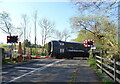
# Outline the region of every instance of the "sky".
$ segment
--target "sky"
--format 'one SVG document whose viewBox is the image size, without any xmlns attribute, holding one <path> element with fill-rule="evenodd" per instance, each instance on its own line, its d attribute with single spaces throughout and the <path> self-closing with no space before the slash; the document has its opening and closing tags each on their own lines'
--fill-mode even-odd
<svg viewBox="0 0 120 84">
<path fill-rule="evenodd" d="M 70 27 L 70 23 L 69 19 L 77 14 L 77 10 L 74 5 L 73 3 L 69 2 L 35 2 L 37 1 L 33 2 L 22 1 L 18 2 L 14 1 L 11 2 L 4 1 L 0 2 L 0 12 L 4 11 L 8 12 L 12 20 L 12 24 L 16 27 L 20 27 L 21 26 L 22 18 L 21 18 L 23 14 L 24 14 L 28 15 L 29 25 L 28 27 L 31 27 L 31 34 L 29 39 L 30 39 L 33 44 L 34 40 L 34 31 L 33 24 L 32 20 L 34 12 L 37 10 L 38 14 L 38 19 L 37 19 L 38 21 L 43 18 L 47 18 L 49 20 L 53 22 L 55 22 L 55 29 L 59 29 L 57 30 L 61 31 L 65 29 L 71 29 Z M 7 34 L 3 33 L 2 29 L 1 31 L 0 29 L 0 35 L 1 33 L 0 38 L 0 43 L 6 43 L 7 41 L 6 36 L 7 38 Z M 37 43 L 40 44 L 41 44 L 40 29 L 38 25 L 37 27 Z M 23 41 L 23 37 L 21 37 L 21 41 Z M 70 39 L 69 37 L 69 40 L 73 38 L 72 36 Z M 55 39 L 51 39 L 49 40 L 53 40 Z M 28 30 L 29 32 L 29 29 Z"/>
<path fill-rule="evenodd" d="M 33 23 L 32 21 L 34 12 L 37 10 L 38 14 L 38 19 L 37 19 L 38 21 L 43 18 L 46 18 L 52 22 L 55 22 L 55 29 L 59 30 L 60 31 L 65 30 L 63 29 L 67 29 L 71 30 L 70 23 L 70 18 L 76 16 L 80 15 L 80 14 L 75 6 L 71 1 L 72 0 L 0 0 L 0 12 L 4 11 L 8 12 L 12 20 L 12 24 L 16 27 L 21 27 L 22 18 L 21 18 L 23 14 L 26 14 L 28 17 L 29 22 L 28 27 L 28 32 L 30 31 L 30 27 L 31 27 L 31 31 L 29 40 L 33 43 L 34 43 L 34 30 Z M 6 44 L 7 42 L 7 38 L 6 40 L 7 34 L 3 33 L 3 32 L 4 31 L 0 30 L 0 43 L 4 43 Z M 41 31 L 39 26 L 37 24 L 37 44 L 41 44 L 41 34 L 40 36 Z M 77 33 L 76 35 L 72 35 L 68 40 L 69 42 L 72 38 L 73 39 L 77 37 Z M 22 38 L 21 36 L 20 41 L 23 41 L 23 37 Z M 47 42 L 51 40 L 56 40 L 54 39 L 48 39 L 48 41 Z M 93 1 L 91 0 L 84 0 L 85 1 Z M 114 0 L 108 0 L 111 1 L 116 1 Z M 80 0 L 80 1 L 84 1 L 82 0 Z M 97 0 L 94 0 L 95 1 Z"/>
</svg>

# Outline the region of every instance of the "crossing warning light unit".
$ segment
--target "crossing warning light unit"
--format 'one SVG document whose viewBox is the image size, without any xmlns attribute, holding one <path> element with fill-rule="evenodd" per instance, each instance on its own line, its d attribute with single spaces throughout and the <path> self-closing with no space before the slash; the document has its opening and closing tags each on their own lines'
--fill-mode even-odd
<svg viewBox="0 0 120 84">
<path fill-rule="evenodd" d="M 84 47 L 93 47 L 94 45 L 93 46 L 94 40 L 90 39 L 92 40 L 84 40 Z"/>
<path fill-rule="evenodd" d="M 7 36 L 7 43 L 18 43 L 18 36 Z"/>
</svg>

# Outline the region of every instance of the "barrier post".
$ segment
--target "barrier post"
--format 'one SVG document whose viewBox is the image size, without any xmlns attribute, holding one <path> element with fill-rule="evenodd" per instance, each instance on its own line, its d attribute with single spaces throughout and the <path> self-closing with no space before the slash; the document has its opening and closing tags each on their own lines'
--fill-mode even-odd
<svg viewBox="0 0 120 84">
<path fill-rule="evenodd" d="M 103 59 L 102 52 L 102 48 L 100 51 L 101 63 L 101 71 L 103 74 Z"/>
<path fill-rule="evenodd" d="M 114 81 L 116 84 L 116 59 L 112 59 L 114 60 Z"/>
</svg>

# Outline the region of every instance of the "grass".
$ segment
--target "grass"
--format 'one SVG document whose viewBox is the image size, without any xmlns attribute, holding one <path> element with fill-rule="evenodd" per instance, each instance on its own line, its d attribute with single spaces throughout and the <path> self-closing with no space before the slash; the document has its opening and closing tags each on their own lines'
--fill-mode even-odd
<svg viewBox="0 0 120 84">
<path fill-rule="evenodd" d="M 0 48 L 3 48 L 5 46 L 10 46 L 6 44 L 0 44 Z"/>
<path fill-rule="evenodd" d="M 95 70 L 97 74 L 100 78 L 104 84 L 113 84 L 113 81 L 111 80 L 106 79 L 102 73 L 97 70 L 97 67 L 95 63 L 95 59 L 94 58 L 90 58 L 89 60 L 88 58 L 88 64 L 91 68 Z"/>
<path fill-rule="evenodd" d="M 101 79 L 104 84 L 113 84 L 113 81 L 111 80 L 107 80 L 103 75 L 101 72 L 97 71 L 97 74 Z"/>
<path fill-rule="evenodd" d="M 95 70 L 97 70 L 97 68 L 95 64 L 95 59 L 91 58 L 89 59 L 88 60 L 88 65 Z"/>
<path fill-rule="evenodd" d="M 7 60 L 1 64 L 4 64 L 2 65 L 12 64 L 16 64 L 18 62 L 14 61 Z"/>
<path fill-rule="evenodd" d="M 72 75 L 72 77 L 70 81 L 70 84 L 73 84 L 75 78 L 76 72 L 76 70 L 75 70 Z"/>
<path fill-rule="evenodd" d="M 29 59 L 23 60 L 22 58 L 22 60 L 18 62 L 19 61 L 11 61 L 9 57 L 8 59 L 4 59 L 6 60 L 1 64 L 5 65 L 10 64 L 16 64 L 22 62 L 30 61 L 34 59 Z"/>
</svg>

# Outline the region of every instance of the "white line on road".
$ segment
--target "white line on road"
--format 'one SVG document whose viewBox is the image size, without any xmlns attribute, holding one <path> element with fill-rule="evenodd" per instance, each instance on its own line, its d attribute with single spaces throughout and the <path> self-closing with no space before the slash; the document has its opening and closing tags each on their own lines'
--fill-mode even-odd
<svg viewBox="0 0 120 84">
<path fill-rule="evenodd" d="M 14 68 L 23 69 L 29 69 L 33 70 L 37 68 L 25 67 L 16 67 Z"/>
<path fill-rule="evenodd" d="M 3 73 L 0 73 L 0 77 L 2 74 Z"/>
<path fill-rule="evenodd" d="M 52 63 L 45 66 L 41 67 L 29 72 L 22 75 L 13 79 L 14 80 L 11 80 L 7 83 L 12 82 L 16 80 L 25 76 L 34 72 L 38 70 L 40 71 L 46 69 L 46 68 L 51 66 L 55 64 L 65 60 L 66 59 L 61 59 L 63 60 L 56 61 Z"/>
</svg>

